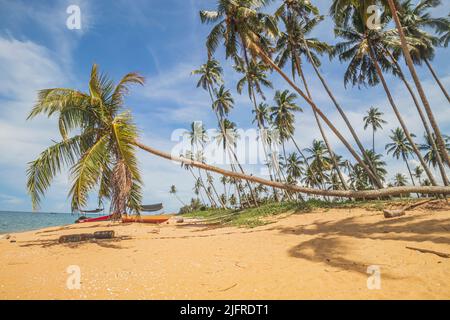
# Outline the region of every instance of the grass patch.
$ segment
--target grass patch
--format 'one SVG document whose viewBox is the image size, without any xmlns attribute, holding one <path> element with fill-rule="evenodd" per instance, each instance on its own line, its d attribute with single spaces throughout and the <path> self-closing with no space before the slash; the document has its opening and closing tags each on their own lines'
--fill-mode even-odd
<svg viewBox="0 0 450 320">
<path fill-rule="evenodd" d="M 360 208 L 373 211 L 380 211 L 389 206 L 401 206 L 412 201 L 419 201 L 423 199 L 399 198 L 400 199 L 386 200 L 354 201 L 348 200 L 331 202 L 319 199 L 310 199 L 304 202 L 286 202 L 278 203 L 276 202 L 263 204 L 256 208 L 251 208 L 239 210 L 226 209 L 209 209 L 183 214 L 183 217 L 190 218 L 204 219 L 208 222 L 241 227 L 247 227 L 251 228 L 261 226 L 270 223 L 267 218 L 290 212 L 297 213 L 306 213 L 318 209 L 332 209 L 339 208 L 343 209 Z"/>
</svg>

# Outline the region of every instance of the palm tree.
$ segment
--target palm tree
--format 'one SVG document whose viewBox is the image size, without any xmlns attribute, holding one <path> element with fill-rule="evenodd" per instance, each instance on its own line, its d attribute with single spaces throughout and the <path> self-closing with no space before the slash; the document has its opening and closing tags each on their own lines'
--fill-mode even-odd
<svg viewBox="0 0 450 320">
<path fill-rule="evenodd" d="M 187 205 L 178 197 L 177 192 L 177 190 L 175 185 L 172 185 L 170 188 L 169 193 L 175 196 L 178 201 L 184 206 Z"/>
<path fill-rule="evenodd" d="M 367 129 L 367 127 L 371 126 L 372 130 L 372 138 L 373 146 L 372 150 L 375 154 L 375 133 L 378 129 L 382 129 L 382 124 L 386 124 L 387 123 L 383 118 L 382 120 L 383 113 L 378 110 L 378 108 L 371 107 L 368 111 L 367 114 L 368 115 L 363 118 L 364 124 L 364 129 Z"/>
<path fill-rule="evenodd" d="M 275 94 L 274 101 L 276 105 L 270 108 L 272 122 L 277 129 L 279 133 L 279 137 L 284 151 L 284 155 L 286 158 L 285 149 L 285 142 L 290 139 L 295 140 L 292 138 L 295 131 L 295 117 L 294 113 L 304 111 L 299 106 L 294 103 L 297 97 L 294 93 L 290 93 L 288 89 L 281 92 L 282 91 L 277 90 Z"/>
<path fill-rule="evenodd" d="M 422 179 L 421 181 L 422 175 L 424 171 L 421 166 L 416 166 L 414 170 L 414 175 L 418 180 L 420 185 L 422 185 Z"/>
<path fill-rule="evenodd" d="M 402 158 L 406 165 L 413 185 L 415 185 L 414 179 L 408 163 L 409 158 L 414 152 L 413 148 L 407 138 L 404 132 L 401 128 L 396 128 L 395 130 L 391 130 L 392 134 L 390 138 L 393 142 L 386 144 L 386 149 L 388 154 L 392 153 L 393 157 L 397 159 Z"/>
<path fill-rule="evenodd" d="M 409 83 L 406 78 L 397 60 L 394 56 L 389 50 L 385 50 L 386 53 L 390 58 L 394 66 L 394 75 L 398 75 L 405 85 L 412 99 L 417 110 L 425 130 L 427 136 L 432 136 L 433 134 L 429 126 L 425 115 L 421 107 L 414 91 Z M 435 139 L 430 139 L 431 143 L 431 146 L 436 154 L 436 158 L 441 176 L 443 181 L 444 185 L 450 185 L 447 177 L 442 159 L 443 158 L 439 152 L 437 152 L 438 148 Z"/>
<path fill-rule="evenodd" d="M 364 159 L 368 160 L 364 153 L 365 150 L 349 119 L 335 97 L 319 69 L 321 62 L 315 53 L 330 53 L 332 48 L 325 43 L 312 38 L 306 38 L 306 35 L 325 18 L 319 14 L 319 10 L 308 1 L 302 0 L 286 0 L 281 7 L 277 10 L 276 15 L 281 17 L 285 25 L 286 32 L 282 33 L 277 44 L 277 49 L 281 51 L 277 59 L 280 66 L 283 66 L 286 60 L 291 56 L 293 77 L 295 78 L 295 70 L 297 70 L 303 81 L 308 98 L 312 100 L 301 66 L 300 55 L 305 55 L 312 66 L 322 85 L 347 126 L 358 146 Z M 334 153 L 319 121 L 318 115 L 313 107 L 314 115 L 323 139 L 331 155 L 335 154 Z M 346 183 L 332 155 L 332 159 L 339 176 L 342 184 L 346 189 Z M 374 184 L 379 187 L 381 186 L 379 179 L 374 179 Z M 371 163 L 366 161 L 368 168 L 373 172 L 374 171 Z M 313 17 L 309 17 L 312 13 Z"/>
<path fill-rule="evenodd" d="M 450 165 L 450 158 L 445 146 L 445 142 L 442 135 L 439 127 L 433 113 L 430 105 L 418 76 L 416 72 L 412 58 L 408 48 L 408 44 L 398 14 L 396 4 L 393 0 L 387 0 L 390 10 L 392 16 L 394 20 L 400 38 L 403 54 L 413 79 L 417 90 L 421 99 L 427 114 L 428 118 L 436 136 L 437 143 L 441 153 L 442 153 L 445 162 Z M 430 179 L 432 185 L 434 180 Z"/>
<path fill-rule="evenodd" d="M 366 150 L 367 155 L 369 159 L 373 164 L 377 175 L 381 178 L 383 182 L 385 181 L 385 177 L 387 174 L 386 168 L 386 164 L 387 163 L 382 160 L 383 155 L 381 154 L 374 153 L 374 152 L 370 150 Z M 369 177 L 368 177 L 366 172 L 363 172 L 363 174 L 366 178 L 368 182 L 369 181 Z"/>
<path fill-rule="evenodd" d="M 351 83 L 359 86 L 368 84 L 374 86 L 381 81 L 389 102 L 401 126 L 406 137 L 414 152 L 424 168 L 430 181 L 435 185 L 437 185 L 433 175 L 427 166 L 411 135 L 397 106 L 394 100 L 384 77 L 381 66 L 386 70 L 392 70 L 393 67 L 385 53 L 385 47 L 396 41 L 390 31 L 372 30 L 368 30 L 362 20 L 360 15 L 357 14 L 352 16 L 352 23 L 335 29 L 335 34 L 346 40 L 337 44 L 335 48 L 336 53 L 341 61 L 351 60 L 344 76 L 344 84 Z"/>
<path fill-rule="evenodd" d="M 93 65 L 89 81 L 89 93 L 63 88 L 46 89 L 39 92 L 38 99 L 27 119 L 31 119 L 41 114 L 48 116 L 57 115 L 62 139 L 43 151 L 36 160 L 30 162 L 27 171 L 27 186 L 34 209 L 38 208 L 42 197 L 50 186 L 53 179 L 65 167 L 70 167 L 72 186 L 69 193 L 72 211 L 81 209 L 87 205 L 89 193 L 95 190 L 99 190 L 97 195 L 100 203 L 103 199 L 111 199 L 111 211 L 118 215 L 126 213 L 128 209 L 136 213 L 140 211 L 142 195 L 141 190 L 142 183 L 136 157 L 134 142 L 138 137 L 138 132 L 130 112 L 124 109 L 124 97 L 128 92 L 130 85 L 137 84 L 144 85 L 144 78 L 135 72 L 125 75 L 116 86 L 106 75 L 98 73 L 97 65 Z"/>
<path fill-rule="evenodd" d="M 207 63 L 201 66 L 199 70 L 194 70 L 191 74 L 200 75 L 200 78 L 197 87 L 201 86 L 203 88 L 207 90 L 210 96 L 212 104 L 212 108 L 217 118 L 223 135 L 225 135 L 225 128 L 222 126 L 223 122 L 222 120 L 227 116 L 235 104 L 229 89 L 228 91 L 223 84 L 222 75 L 222 69 L 217 61 L 209 56 Z M 245 172 L 240 164 L 236 155 L 233 150 L 230 149 L 233 156 L 242 174 L 245 174 Z M 251 191 L 252 196 L 254 199 L 255 205 L 257 205 L 253 190 L 247 180 L 247 184 Z M 220 84 L 219 89 L 214 87 Z"/>
<path fill-rule="evenodd" d="M 402 186 L 406 186 L 407 184 L 407 177 L 404 175 L 400 173 L 397 173 L 394 177 L 394 186 L 400 187 Z"/>
<path fill-rule="evenodd" d="M 257 107 L 256 92 L 265 101 L 265 97 L 262 88 L 265 87 L 270 88 L 274 88 L 271 82 L 267 76 L 267 72 L 269 68 L 263 63 L 252 60 L 247 64 L 241 58 L 236 58 L 235 61 L 236 63 L 234 67 L 236 71 L 245 75 L 237 83 L 237 90 L 240 95 L 243 90 L 244 86 L 246 86 L 250 100 L 253 102 L 255 110 Z"/>
<path fill-rule="evenodd" d="M 191 151 L 190 149 L 192 155 L 195 160 L 200 162 L 204 162 L 203 149 L 203 145 L 207 142 L 208 138 L 204 125 L 200 122 L 196 121 L 191 123 L 191 130 L 186 132 L 186 134 L 190 141 L 191 147 Z M 212 206 L 215 206 L 216 203 L 214 198 L 208 189 L 203 180 L 202 174 L 200 169 L 198 169 L 198 174 L 200 183 Z M 207 178 L 209 174 L 207 171 Z"/>
<path fill-rule="evenodd" d="M 424 143 L 419 145 L 420 150 L 425 152 L 424 160 L 435 169 L 438 164 L 438 161 L 440 153 L 437 153 L 435 148 L 433 148 L 433 142 L 431 141 L 436 140 L 436 139 L 435 135 L 430 136 L 428 135 L 424 135 L 424 139 L 425 141 Z M 446 148 L 450 153 L 450 137 L 446 135 L 444 135 L 445 145 L 446 143 Z"/>
<path fill-rule="evenodd" d="M 428 9 L 439 6 L 442 2 L 439 0 L 422 0 L 414 5 L 411 0 L 407 0 L 399 3 L 398 17 L 402 26 L 406 36 L 413 37 L 421 43 L 410 51 L 411 57 L 415 63 L 420 65 L 423 60 L 443 93 L 450 103 L 450 96 L 437 75 L 430 62 L 434 56 L 434 47 L 440 45 L 441 41 L 439 37 L 426 31 L 426 29 L 434 29 L 435 32 L 439 34 L 449 31 L 449 23 L 447 18 L 437 18 L 433 17 L 429 14 Z"/>
<path fill-rule="evenodd" d="M 221 176 L 220 179 L 221 184 L 222 182 L 224 192 L 223 195 L 224 195 L 224 199 L 225 199 L 224 203 L 227 203 L 228 199 L 227 195 L 227 191 L 226 186 L 229 181 L 229 179 L 225 176 Z"/>
<path fill-rule="evenodd" d="M 203 23 L 217 23 L 212 29 L 207 38 L 206 45 L 209 55 L 212 55 L 217 48 L 222 39 L 224 42 L 225 50 L 227 59 L 228 57 L 236 58 L 240 46 L 246 54 L 248 49 L 253 56 L 259 56 L 262 60 L 279 73 L 282 77 L 294 90 L 298 92 L 301 96 L 324 121 L 327 125 L 346 147 L 352 155 L 363 167 L 371 177 L 377 186 L 381 188 L 382 185 L 378 178 L 374 175 L 356 152 L 340 132 L 318 107 L 280 68 L 269 56 L 267 46 L 268 42 L 267 37 L 272 38 L 278 35 L 279 31 L 274 20 L 266 14 L 259 12 L 270 0 L 249 1 L 247 0 L 219 0 L 216 11 L 200 11 L 200 18 Z"/>
<path fill-rule="evenodd" d="M 316 66 L 320 66 L 320 61 L 316 54 L 322 54 L 325 52 L 330 52 L 331 48 L 325 43 L 313 38 L 305 38 L 305 35 L 311 32 L 318 23 L 323 20 L 323 16 L 319 16 L 309 19 L 307 12 L 318 12 L 317 8 L 302 1 L 285 1 L 282 6 L 278 11 L 285 25 L 286 31 L 281 33 L 277 42 L 276 49 L 279 53 L 275 61 L 281 69 L 289 59 L 291 62 L 292 76 L 294 80 L 297 73 L 301 78 L 307 95 L 312 101 L 312 97 L 303 70 L 301 56 L 307 56 Z M 339 175 L 340 180 L 344 189 L 348 189 L 345 180 L 334 157 L 334 153 L 319 118 L 317 112 L 313 109 L 314 116 L 322 137 L 327 147 L 335 168 Z M 302 13 L 302 20 L 298 19 L 297 14 Z"/>
<path fill-rule="evenodd" d="M 192 75 L 200 75 L 200 78 L 197 84 L 197 87 L 202 87 L 203 89 L 208 91 L 212 102 L 213 100 L 214 102 L 213 93 L 214 86 L 223 84 L 222 74 L 223 70 L 220 65 L 220 64 L 217 60 L 210 58 L 205 64 L 201 65 L 199 69 L 192 71 Z"/>
<path fill-rule="evenodd" d="M 312 148 L 306 148 L 305 151 L 311 155 L 306 160 L 310 163 L 309 165 L 311 172 L 315 178 L 318 186 L 320 185 L 323 187 L 328 182 L 330 177 L 327 173 L 329 171 L 333 168 L 332 162 L 325 145 L 323 141 L 313 140 Z"/>
<path fill-rule="evenodd" d="M 257 62 L 254 60 L 248 61 L 248 59 L 243 60 L 236 56 L 235 61 L 236 63 L 235 70 L 240 73 L 244 74 L 244 77 L 239 80 L 237 84 L 237 90 L 240 95 L 245 85 L 250 99 L 253 104 L 254 108 L 252 111 L 255 115 L 254 122 L 256 122 L 259 130 L 259 136 L 263 150 L 266 164 L 269 161 L 268 157 L 271 152 L 270 148 L 270 144 L 267 143 L 265 125 L 267 114 L 263 114 L 267 111 L 262 103 L 258 105 L 256 93 L 265 101 L 265 98 L 262 87 L 273 88 L 272 83 L 268 80 L 266 71 L 268 70 L 267 66 L 261 62 Z M 268 166 L 271 180 L 274 178 L 271 172 L 271 167 Z"/>
<path fill-rule="evenodd" d="M 285 162 L 285 168 L 288 175 L 290 177 L 295 181 L 296 181 L 301 177 L 303 170 L 302 166 L 303 164 L 298 155 L 294 152 L 290 154 L 289 154 Z"/>
</svg>

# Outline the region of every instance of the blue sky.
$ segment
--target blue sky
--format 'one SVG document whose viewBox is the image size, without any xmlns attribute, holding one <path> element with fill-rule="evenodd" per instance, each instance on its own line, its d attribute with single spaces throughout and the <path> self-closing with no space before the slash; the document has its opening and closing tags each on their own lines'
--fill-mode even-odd
<svg viewBox="0 0 450 320">
<path fill-rule="evenodd" d="M 169 151 L 176 144 L 169 138 L 175 129 L 188 127 L 192 121 L 203 121 L 208 129 L 215 126 L 214 116 L 210 110 L 208 94 L 196 88 L 196 78 L 189 73 L 205 61 L 204 41 L 210 27 L 201 24 L 197 15 L 200 9 L 214 9 L 214 1 L 200 0 L 106 0 L 92 1 L 82 0 L 36 1 L 0 0 L 0 146 L 2 153 L 0 160 L 0 210 L 31 210 L 31 205 L 26 190 L 26 164 L 33 159 L 58 136 L 55 120 L 40 118 L 31 122 L 24 121 L 33 104 L 37 90 L 50 87 L 71 87 L 85 90 L 90 68 L 95 62 L 116 81 L 127 72 L 138 71 L 147 78 L 146 87 L 134 89 L 126 101 L 142 131 L 142 140 L 147 144 Z M 391 129 L 398 126 L 381 88 L 362 89 L 344 88 L 342 78 L 345 66 L 324 58 L 322 70 L 367 146 L 371 144 L 371 133 L 362 129 L 362 117 L 369 106 L 377 106 L 384 112 L 389 123 L 382 132 L 377 133 L 378 151 L 383 149 Z M 146 203 L 164 202 L 168 211 L 177 209 L 180 204 L 167 193 L 171 184 L 177 185 L 180 197 L 187 202 L 192 195 L 192 178 L 179 166 L 144 153 L 138 152 L 145 183 L 144 196 Z M 243 129 L 251 128 L 251 106 L 246 95 L 239 96 L 235 91 L 238 75 L 232 71 L 231 62 L 223 60 L 223 54 L 219 52 L 218 57 L 224 64 L 226 85 L 233 90 L 236 105 L 230 117 Z M 417 68 L 443 132 L 450 134 L 450 116 L 448 104 L 425 69 Z M 68 211 L 67 191 L 69 184 L 67 174 L 62 174 L 55 181 L 42 205 L 42 211 Z M 422 130 L 410 100 L 399 83 L 388 77 L 395 98 L 408 124 L 418 136 L 422 136 Z M 297 116 L 296 138 L 302 147 L 308 146 L 319 134 L 308 106 L 298 100 L 305 112 Z M 310 68 L 305 66 L 314 99 L 339 128 L 343 128 L 343 124 Z M 445 51 L 439 49 L 433 64 L 445 85 L 450 88 L 450 69 Z M 82 30 L 70 30 L 66 27 L 67 7 L 74 4 L 81 8 Z M 336 43 L 328 17 L 313 34 L 326 42 Z M 386 157 L 392 175 L 397 172 L 407 173 L 404 164 Z M 288 88 L 278 76 L 272 73 L 271 78 L 276 89 Z M 338 153 L 348 156 L 346 152 L 329 132 L 330 139 Z M 435 13 L 444 15 L 450 11 L 450 4 L 446 2 Z M 327 12 L 328 1 L 316 1 L 323 14 Z M 266 94 L 270 103 L 274 93 L 269 89 Z M 247 166 L 249 172 L 258 172 L 254 166 Z"/>
</svg>

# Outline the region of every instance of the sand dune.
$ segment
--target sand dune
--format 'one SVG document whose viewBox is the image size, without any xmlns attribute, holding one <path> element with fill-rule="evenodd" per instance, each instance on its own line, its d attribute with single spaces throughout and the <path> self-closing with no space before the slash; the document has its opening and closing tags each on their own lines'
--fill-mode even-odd
<svg viewBox="0 0 450 320">
<path fill-rule="evenodd" d="M 131 224 L 96 223 L 47 229 L 13 235 L 16 242 L 5 239 L 0 240 L 0 299 L 260 299 L 417 299 L 450 299 L 450 260 L 431 253 L 422 253 L 405 247 L 414 247 L 450 254 L 450 208 L 417 209 L 400 218 L 386 220 L 379 212 L 360 209 L 336 209 L 306 214 L 295 214 L 269 225 L 253 229 L 223 228 L 208 228 L 204 226 L 181 226 L 174 224 L 158 226 Z M 118 239 L 75 244 L 60 244 L 56 241 L 60 235 L 113 229 L 117 233 Z M 66 283 L 69 276 L 66 269 L 72 265 L 79 266 L 81 273 L 81 289 L 68 289 Z M 368 289 L 369 266 L 380 271 L 381 289 Z"/>
</svg>

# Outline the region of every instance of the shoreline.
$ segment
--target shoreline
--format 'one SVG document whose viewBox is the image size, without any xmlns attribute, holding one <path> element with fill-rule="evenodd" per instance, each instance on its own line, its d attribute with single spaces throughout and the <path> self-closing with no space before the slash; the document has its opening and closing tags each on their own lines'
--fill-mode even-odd
<svg viewBox="0 0 450 320">
<path fill-rule="evenodd" d="M 380 212 L 357 208 L 318 210 L 310 213 L 294 214 L 278 219 L 274 223 L 254 228 L 218 227 L 171 223 L 156 226 L 136 223 L 124 224 L 110 222 L 79 224 L 14 233 L 15 243 L 0 239 L 0 299 L 259 299 L 450 299 L 450 260 L 433 254 L 418 252 L 405 247 L 415 247 L 450 254 L 450 206 L 437 209 L 424 208 L 410 211 L 403 217 L 385 220 Z M 115 230 L 116 239 L 67 244 L 56 243 L 59 236 L 74 233 L 89 233 L 100 230 Z M 81 289 L 73 290 L 67 288 L 68 266 L 79 266 L 81 273 Z M 373 290 L 367 288 L 368 268 L 373 265 L 380 266 L 381 288 Z"/>
</svg>

